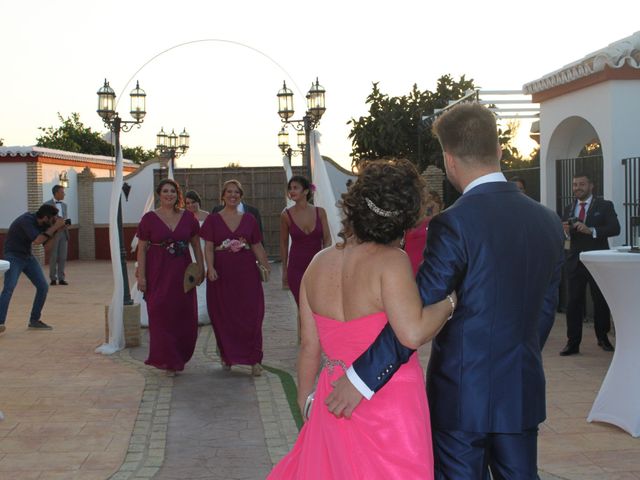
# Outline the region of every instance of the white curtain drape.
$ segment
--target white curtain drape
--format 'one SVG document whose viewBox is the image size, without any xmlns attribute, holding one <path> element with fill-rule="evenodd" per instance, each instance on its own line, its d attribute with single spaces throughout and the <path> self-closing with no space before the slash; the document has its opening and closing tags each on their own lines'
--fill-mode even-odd
<svg viewBox="0 0 640 480">
<path fill-rule="evenodd" d="M 285 154 L 283 157 L 282 161 L 283 163 L 283 167 L 285 171 L 287 185 L 293 175 L 289 156 Z M 286 194 L 285 193 L 285 197 L 287 208 L 293 207 L 292 206 L 296 203 L 291 200 L 290 200 Z"/>
<path fill-rule="evenodd" d="M 172 180 L 174 180 L 174 174 L 173 163 L 170 159 L 168 162 L 168 178 Z"/>
<path fill-rule="evenodd" d="M 118 210 L 122 193 L 123 177 L 123 159 L 122 150 L 120 147 L 117 153 L 115 175 L 113 183 L 110 202 L 109 219 L 109 234 L 111 259 L 114 288 L 108 315 L 109 335 L 109 341 L 96 349 L 96 353 L 100 353 L 110 355 L 124 348 L 125 344 L 123 318 L 123 296 L 124 288 L 122 274 L 122 268 L 120 260 L 120 247 L 119 243 L 117 222 Z"/>
<path fill-rule="evenodd" d="M 313 129 L 310 135 L 310 156 L 312 177 L 312 181 L 316 188 L 314 195 L 314 204 L 325 209 L 333 243 L 336 244 L 339 239 L 338 234 L 341 229 L 341 216 L 340 211 L 336 204 L 337 200 L 334 193 L 328 174 L 325 163 L 320 153 L 319 146 L 321 134 Z"/>
<path fill-rule="evenodd" d="M 143 297 L 143 293 L 137 289 L 137 281 L 131 286 L 131 296 L 134 304 L 140 304 L 140 325 L 148 328 L 148 314 L 146 304 L 146 302 Z M 152 210 L 153 209 L 155 200 L 153 188 L 149 194 L 144 207 L 143 215 Z M 138 238 L 135 234 L 131 244 L 131 251 L 135 253 L 138 243 Z M 137 262 L 136 267 L 137 269 Z"/>
</svg>

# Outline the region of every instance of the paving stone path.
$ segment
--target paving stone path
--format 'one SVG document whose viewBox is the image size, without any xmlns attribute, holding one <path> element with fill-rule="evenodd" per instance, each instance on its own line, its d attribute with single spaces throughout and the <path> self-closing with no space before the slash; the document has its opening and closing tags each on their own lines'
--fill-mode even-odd
<svg viewBox="0 0 640 480">
<path fill-rule="evenodd" d="M 237 366 L 229 372 L 223 370 L 215 348 L 215 339 L 210 325 L 200 328 L 194 356 L 183 372 L 172 378 L 143 364 L 147 354 L 147 336 L 145 330 L 143 346 L 126 350 L 117 354 L 117 361 L 135 368 L 144 375 L 146 382 L 143 398 L 125 460 L 118 472 L 112 476 L 113 480 L 140 479 L 177 479 L 245 480 L 264 479 L 273 466 L 294 444 L 298 432 L 278 376 L 265 370 L 261 377 L 252 377 L 249 367 Z M 263 364 L 292 372 L 297 352 L 297 332 L 295 306 L 289 294 L 274 281 L 264 285 L 269 303 L 264 324 L 264 348 L 266 353 Z M 280 278 L 276 264 L 273 278 Z"/>
<path fill-rule="evenodd" d="M 104 336 L 104 305 L 109 301 L 111 268 L 107 262 L 70 262 L 69 269 L 70 286 L 52 288 L 45 309 L 45 320 L 55 325 L 52 332 L 28 332 L 25 323 L 33 298 L 33 288 L 26 278 L 22 278 L 12 300 L 7 330 L 0 335 L 0 406 L 6 417 L 0 424 L 0 479 L 74 480 L 133 479 L 263 479 L 272 466 L 290 449 L 298 434 L 279 376 L 266 370 L 262 377 L 252 378 L 248 367 L 234 367 L 231 372 L 222 371 L 210 326 L 201 327 L 195 355 L 183 373 L 172 378 L 144 364 L 146 345 L 110 356 L 95 355 L 94 350 Z M 565 318 L 560 313 L 543 354 L 547 379 L 547 421 L 540 427 L 539 463 L 541 480 L 640 480 L 640 441 L 610 424 L 585 422 L 612 356 L 597 347 L 591 324 L 587 324 L 580 355 L 568 358 L 557 356 L 565 341 Z M 296 307 L 289 293 L 279 287 L 279 264 L 274 264 L 273 280 L 264 286 L 267 308 L 263 331 L 265 357 L 262 364 L 294 375 L 297 347 Z M 420 348 L 421 361 L 426 364 L 430 348 Z"/>
</svg>

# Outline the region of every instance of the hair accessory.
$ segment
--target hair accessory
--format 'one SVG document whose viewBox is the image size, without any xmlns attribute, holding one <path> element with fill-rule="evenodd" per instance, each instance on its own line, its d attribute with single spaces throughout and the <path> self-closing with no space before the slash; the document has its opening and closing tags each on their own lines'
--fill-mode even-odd
<svg viewBox="0 0 640 480">
<path fill-rule="evenodd" d="M 316 187 L 315 184 L 311 183 L 310 184 L 310 189 L 313 193 L 314 192 L 316 191 Z"/>
<path fill-rule="evenodd" d="M 393 210 L 391 211 L 382 209 L 379 207 L 372 201 L 369 198 L 365 197 L 365 200 L 369 209 L 373 211 L 376 214 L 383 217 L 394 217 L 399 215 L 401 213 L 397 210 Z"/>
</svg>

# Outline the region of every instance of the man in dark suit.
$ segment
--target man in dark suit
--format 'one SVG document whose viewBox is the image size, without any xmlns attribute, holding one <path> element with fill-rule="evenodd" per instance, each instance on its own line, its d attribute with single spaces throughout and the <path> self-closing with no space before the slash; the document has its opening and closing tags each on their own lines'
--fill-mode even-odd
<svg viewBox="0 0 640 480">
<path fill-rule="evenodd" d="M 416 277 L 424 304 L 431 304 L 443 299 L 450 291 L 457 291 L 459 303 L 452 317 L 434 339 L 427 374 L 427 387 L 433 432 L 436 479 L 477 480 L 488 478 L 489 468 L 495 479 L 537 479 L 537 427 L 545 418 L 545 383 L 541 350 L 553 323 L 563 258 L 563 232 L 560 220 L 555 213 L 526 196 L 500 172 L 500 155 L 495 116 L 480 104 L 462 104 L 444 113 L 434 124 L 433 130 L 442 145 L 447 177 L 462 195 L 452 206 L 433 218 L 430 224 L 425 259 Z M 388 324 L 371 347 L 352 364 L 346 375 L 338 380 L 326 403 L 333 413 L 349 415 L 361 397 L 353 392 L 357 389 L 368 399 L 381 388 L 412 352 L 399 342 Z"/>
<path fill-rule="evenodd" d="M 249 213 L 255 217 L 259 226 L 261 234 L 264 240 L 264 236 L 263 227 L 260 214 L 257 208 L 247 204 L 241 201 L 238 205 L 238 211 L 243 213 L 245 212 Z M 212 209 L 212 213 L 216 213 L 220 211 L 224 208 L 224 205 L 217 205 Z"/>
<path fill-rule="evenodd" d="M 579 347 L 582 337 L 582 328 L 587 284 L 589 284 L 594 307 L 594 327 L 598 345 L 605 351 L 615 350 L 608 338 L 610 327 L 610 311 L 606 301 L 594 279 L 579 258 L 580 252 L 609 249 L 608 238 L 620 234 L 620 225 L 612 202 L 593 196 L 593 183 L 589 175 L 582 173 L 574 174 L 572 186 L 575 200 L 565 208 L 563 215 L 563 226 L 570 243 L 566 264 L 566 269 L 568 280 L 568 300 L 566 316 L 567 322 L 567 344 L 559 355 L 566 356 L 579 353 Z"/>
<path fill-rule="evenodd" d="M 67 204 L 63 201 L 65 197 L 65 188 L 60 185 L 55 185 L 52 189 L 53 198 L 44 203 L 55 206 L 59 212 L 59 216 L 66 221 L 65 226 L 57 236 L 52 240 L 53 244 L 49 261 L 49 268 L 50 284 L 54 286 L 58 284 L 61 285 L 69 285 L 65 278 L 65 268 L 68 251 L 68 247 L 69 233 L 67 227 L 68 223 L 68 213 Z"/>
</svg>

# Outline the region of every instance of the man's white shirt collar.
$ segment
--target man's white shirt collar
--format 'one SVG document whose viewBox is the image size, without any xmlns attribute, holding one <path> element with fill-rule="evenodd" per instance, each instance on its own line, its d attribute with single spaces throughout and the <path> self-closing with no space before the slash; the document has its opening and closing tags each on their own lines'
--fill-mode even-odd
<svg viewBox="0 0 640 480">
<path fill-rule="evenodd" d="M 463 195 L 475 187 L 485 183 L 498 182 L 507 182 L 506 178 L 502 172 L 494 172 L 487 174 L 477 178 L 467 185 L 463 192 Z"/>
</svg>

